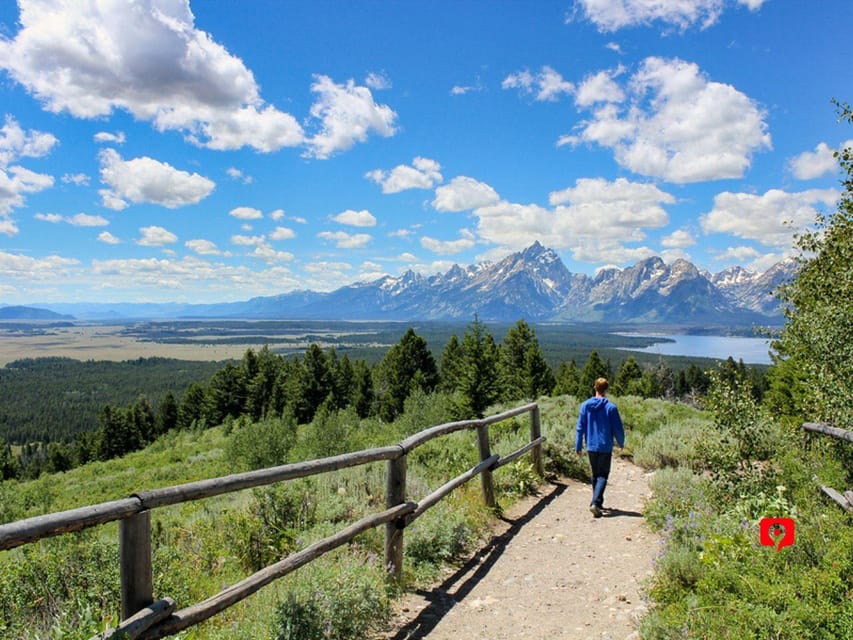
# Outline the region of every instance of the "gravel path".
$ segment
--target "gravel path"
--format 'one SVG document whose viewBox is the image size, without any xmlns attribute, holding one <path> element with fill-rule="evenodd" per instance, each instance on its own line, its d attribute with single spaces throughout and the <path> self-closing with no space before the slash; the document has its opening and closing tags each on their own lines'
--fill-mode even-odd
<svg viewBox="0 0 853 640">
<path fill-rule="evenodd" d="M 523 500 L 508 510 L 487 546 L 432 591 L 412 594 L 403 599 L 392 631 L 382 636 L 389 640 L 465 640 L 469 639 L 510 640 L 624 640 L 637 638 L 636 621 L 647 609 L 641 597 L 641 584 L 652 572 L 653 558 L 658 548 L 658 537 L 648 529 L 642 516 L 644 497 L 648 496 L 648 476 L 642 469 L 615 457 L 606 493 L 606 515 L 596 520 L 588 510 L 591 490 L 587 484 L 568 479 L 544 485 L 540 495 Z"/>
</svg>

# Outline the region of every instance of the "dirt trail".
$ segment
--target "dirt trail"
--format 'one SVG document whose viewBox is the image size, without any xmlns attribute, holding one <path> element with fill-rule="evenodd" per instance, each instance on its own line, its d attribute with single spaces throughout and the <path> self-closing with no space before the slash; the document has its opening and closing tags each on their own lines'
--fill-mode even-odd
<svg viewBox="0 0 853 640">
<path fill-rule="evenodd" d="M 642 469 L 615 457 L 606 493 L 606 506 L 612 508 L 602 518 L 594 519 L 588 508 L 591 492 L 589 485 L 569 479 L 544 486 L 540 495 L 525 500 L 509 509 L 494 536 L 485 548 L 431 592 L 413 593 L 404 599 L 392 631 L 382 637 L 391 640 L 462 640 L 482 638 L 492 640 L 624 640 L 637 638 L 636 621 L 647 609 L 641 597 L 641 582 L 651 574 L 653 559 L 659 545 L 657 536 L 647 528 L 642 513 L 643 499 L 649 492 L 647 475 Z"/>
</svg>

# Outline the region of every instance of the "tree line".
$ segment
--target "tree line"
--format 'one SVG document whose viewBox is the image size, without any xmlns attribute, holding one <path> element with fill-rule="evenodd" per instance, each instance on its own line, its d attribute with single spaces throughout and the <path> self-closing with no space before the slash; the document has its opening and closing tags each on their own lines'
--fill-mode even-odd
<svg viewBox="0 0 853 640">
<path fill-rule="evenodd" d="M 484 323 L 475 317 L 461 337 L 453 333 L 436 360 L 424 339 L 410 327 L 375 366 L 312 343 L 302 356 L 284 357 L 265 347 L 259 350 L 248 349 L 240 361 L 222 364 L 205 383 L 191 382 L 179 399 L 171 390 L 165 393 L 155 407 L 145 394 L 125 406 L 104 405 L 98 414 L 97 429 L 79 432 L 73 440 L 26 444 L 18 451 L 0 440 L 0 473 L 3 479 L 37 477 L 40 473 L 63 471 L 93 460 L 108 460 L 142 448 L 170 430 L 200 430 L 242 417 L 252 421 L 287 415 L 300 424 L 308 424 L 321 408 L 331 412 L 351 407 L 360 418 L 375 416 L 388 423 L 403 411 L 405 401 L 415 390 L 428 394 L 438 391 L 452 395 L 460 418 L 479 416 L 497 401 L 514 402 L 551 394 L 584 398 L 590 395 L 595 378 L 608 377 L 614 394 L 689 400 L 696 403 L 709 387 L 708 373 L 694 365 L 676 372 L 662 362 L 643 367 L 630 355 L 616 369 L 594 349 L 581 368 L 572 360 L 560 363 L 555 373 L 546 361 L 533 328 L 522 319 L 508 330 L 501 343 L 497 342 Z M 729 358 L 729 367 L 748 376 L 753 370 Z M 764 388 L 760 380 L 753 388 Z"/>
</svg>

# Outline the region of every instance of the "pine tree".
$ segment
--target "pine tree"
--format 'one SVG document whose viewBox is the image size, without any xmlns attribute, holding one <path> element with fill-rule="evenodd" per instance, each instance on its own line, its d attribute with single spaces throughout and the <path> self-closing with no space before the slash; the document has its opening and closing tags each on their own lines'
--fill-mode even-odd
<svg viewBox="0 0 853 640">
<path fill-rule="evenodd" d="M 158 435 L 169 431 L 176 428 L 178 419 L 178 404 L 174 395 L 171 391 L 168 391 L 158 405 L 156 421 L 156 431 Z"/>
<path fill-rule="evenodd" d="M 633 356 L 629 356 L 622 364 L 614 380 L 613 389 L 614 393 L 618 395 L 642 395 L 642 370 Z"/>
<path fill-rule="evenodd" d="M 453 334 L 446 344 L 441 356 L 440 365 L 440 390 L 451 393 L 460 388 L 464 356 L 457 335 Z"/>
<path fill-rule="evenodd" d="M 463 364 L 460 389 L 463 398 L 461 407 L 466 414 L 477 417 L 482 417 L 486 408 L 499 399 L 501 390 L 497 373 L 500 360 L 500 354 L 493 337 L 486 329 L 484 324 L 475 316 L 463 337 L 461 348 L 463 355 Z"/>
<path fill-rule="evenodd" d="M 573 358 L 568 362 L 561 362 L 557 369 L 555 385 L 553 391 L 553 395 L 570 395 L 576 397 L 580 397 L 580 373 Z"/>
<path fill-rule="evenodd" d="M 580 380 L 579 393 L 580 397 L 586 397 L 594 393 L 593 388 L 595 382 L 599 377 L 610 378 L 610 373 L 608 364 L 603 361 L 595 349 L 590 354 L 588 359 L 580 375 Z"/>
<path fill-rule="evenodd" d="M 399 343 L 391 347 L 375 370 L 375 388 L 380 405 L 380 417 L 386 421 L 391 421 L 403 411 L 405 400 L 413 390 L 420 389 L 429 394 L 438 386 L 438 372 L 434 358 L 428 348 L 426 340 L 416 334 L 410 327 L 401 339 Z"/>
<path fill-rule="evenodd" d="M 507 333 L 501 350 L 500 367 L 501 383 L 503 396 L 506 400 L 533 399 L 551 390 L 554 385 L 554 378 L 549 366 L 545 360 L 534 331 L 524 320 L 520 320 Z"/>
</svg>

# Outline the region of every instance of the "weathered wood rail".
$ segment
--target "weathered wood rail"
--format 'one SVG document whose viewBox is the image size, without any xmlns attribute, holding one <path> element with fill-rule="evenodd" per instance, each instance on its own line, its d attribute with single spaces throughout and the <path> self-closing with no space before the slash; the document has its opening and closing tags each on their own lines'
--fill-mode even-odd
<svg viewBox="0 0 853 640">
<path fill-rule="evenodd" d="M 264 586 L 346 543 L 368 530 L 385 524 L 385 563 L 390 581 L 399 581 L 402 575 L 404 530 L 408 525 L 459 486 L 480 474 L 485 505 L 496 507 L 492 472 L 529 452 L 536 472 L 541 478 L 543 471 L 541 422 L 538 404 L 530 403 L 483 419 L 459 421 L 431 427 L 409 437 L 397 444 L 157 489 L 138 492 L 127 498 L 45 515 L 0 525 L 0 552 L 45 538 L 80 530 L 113 521 L 119 521 L 121 596 L 121 625 L 92 639 L 152 640 L 175 634 L 207 619 L 253 594 Z M 386 460 L 386 510 L 360 518 L 344 529 L 260 570 L 208 599 L 179 610 L 171 597 L 154 600 L 150 516 L 152 509 L 361 465 Z M 416 502 L 407 501 L 406 480 L 408 453 L 435 438 L 476 428 L 480 462 Z M 526 413 L 530 414 L 530 442 L 504 457 L 491 453 L 488 426 Z"/>
<path fill-rule="evenodd" d="M 810 432 L 819 433 L 852 443 L 853 443 L 853 432 L 821 423 L 803 423 L 803 429 Z M 853 514 L 853 491 L 849 490 L 844 492 L 843 494 L 833 488 L 821 485 L 821 490 L 831 499 L 847 511 Z"/>
</svg>

